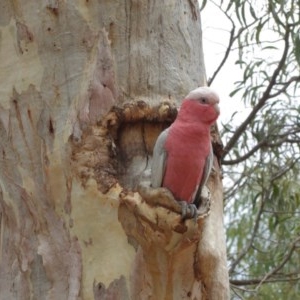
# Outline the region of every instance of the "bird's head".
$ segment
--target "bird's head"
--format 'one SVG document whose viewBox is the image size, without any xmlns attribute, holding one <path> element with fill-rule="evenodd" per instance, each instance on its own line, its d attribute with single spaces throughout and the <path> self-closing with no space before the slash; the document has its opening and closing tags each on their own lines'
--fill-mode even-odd
<svg viewBox="0 0 300 300">
<path fill-rule="evenodd" d="M 199 87 L 188 94 L 185 98 L 183 102 L 182 107 L 188 108 L 190 117 L 193 115 L 198 118 L 202 121 L 209 124 L 213 124 L 216 120 L 220 114 L 219 101 L 219 97 L 215 91 L 208 87 Z"/>
</svg>

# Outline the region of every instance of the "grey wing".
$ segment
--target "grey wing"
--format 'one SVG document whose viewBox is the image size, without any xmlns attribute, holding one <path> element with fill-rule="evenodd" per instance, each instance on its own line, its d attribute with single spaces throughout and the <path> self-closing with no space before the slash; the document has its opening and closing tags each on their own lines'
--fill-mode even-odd
<svg viewBox="0 0 300 300">
<path fill-rule="evenodd" d="M 213 164 L 213 149 L 211 144 L 211 147 L 210 152 L 206 159 L 205 166 L 203 172 L 202 180 L 198 186 L 197 192 L 195 194 L 194 200 L 193 202 L 196 206 L 198 208 L 201 201 L 201 192 L 203 187 L 206 183 L 210 174 Z"/>
<path fill-rule="evenodd" d="M 156 143 L 153 150 L 152 164 L 151 171 L 151 184 L 153 188 L 157 188 L 162 186 L 163 179 L 166 167 L 167 153 L 164 147 L 166 140 L 168 135 L 169 129 L 165 129 L 158 137 Z"/>
</svg>

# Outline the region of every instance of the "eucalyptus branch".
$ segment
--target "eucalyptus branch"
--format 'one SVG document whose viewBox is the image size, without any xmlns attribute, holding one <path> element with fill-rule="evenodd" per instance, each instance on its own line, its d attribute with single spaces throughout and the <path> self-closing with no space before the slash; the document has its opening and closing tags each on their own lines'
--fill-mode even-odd
<svg viewBox="0 0 300 300">
<path fill-rule="evenodd" d="M 300 82 L 300 76 L 294 76 L 290 78 L 287 82 L 283 83 L 283 87 L 276 92 L 277 93 L 271 94 L 269 98 L 273 98 L 276 97 L 282 93 L 286 91 L 289 85 L 294 82 Z"/>
<path fill-rule="evenodd" d="M 282 275 L 282 277 L 284 276 L 285 278 L 267 279 L 263 281 L 262 282 L 263 278 L 250 279 L 240 280 L 231 279 L 229 283 L 235 286 L 239 286 L 254 285 L 261 283 L 264 284 L 268 283 L 285 282 L 298 281 L 300 280 L 300 276 L 299 276 L 292 278 L 288 277 L 291 275 L 287 274 L 286 275 Z"/>
<path fill-rule="evenodd" d="M 275 174 L 274 174 L 270 180 L 271 184 L 272 183 L 276 180 L 281 177 L 288 172 L 293 169 L 293 168 L 300 159 L 300 156 L 299 158 L 291 162 L 291 164 L 287 166 L 286 167 Z"/>
<path fill-rule="evenodd" d="M 262 201 L 258 212 L 256 216 L 255 223 L 251 236 L 251 237 L 247 245 L 243 251 L 242 251 L 231 265 L 229 270 L 229 274 L 233 273 L 233 272 L 236 267 L 248 252 L 250 249 L 253 243 L 255 237 L 259 228 L 259 224 L 261 219 L 261 216 L 263 212 L 264 206 L 264 202 Z"/>
<path fill-rule="evenodd" d="M 281 211 L 275 210 L 277 211 L 271 210 L 264 210 L 264 213 L 267 213 L 279 215 L 279 214 L 284 215 L 295 215 L 300 214 L 300 211 Z"/>
<path fill-rule="evenodd" d="M 233 160 L 223 160 L 222 163 L 224 165 L 234 165 L 244 161 L 250 157 L 257 151 L 266 144 L 266 140 L 264 140 L 260 142 L 255 146 L 247 153 L 244 155 Z"/>
<path fill-rule="evenodd" d="M 262 280 L 261 280 L 256 288 L 257 291 L 263 283 L 273 275 L 275 274 L 284 267 L 284 265 L 288 262 L 296 248 L 298 248 L 296 244 L 300 242 L 300 237 L 297 237 L 293 242 L 288 252 L 283 259 L 279 265 L 265 275 Z"/>
<path fill-rule="evenodd" d="M 228 45 L 225 52 L 224 56 L 216 70 L 215 70 L 213 74 L 208 80 L 208 86 L 210 86 L 218 74 L 220 70 L 221 70 L 223 66 L 226 62 L 228 58 L 233 44 L 236 39 L 235 35 L 234 37 L 235 30 L 235 26 L 233 26 L 230 32 L 229 44 Z"/>
<path fill-rule="evenodd" d="M 235 181 L 233 186 L 229 189 L 224 192 L 224 201 L 226 206 L 226 204 L 228 199 L 230 199 L 235 195 L 236 195 L 238 189 L 242 189 L 245 185 L 245 179 L 243 183 L 243 176 L 241 175 L 239 179 Z"/>
<path fill-rule="evenodd" d="M 224 149 L 224 153 L 223 158 L 224 160 L 224 158 L 234 146 L 247 127 L 255 118 L 257 114 L 260 110 L 270 98 L 271 93 L 272 89 L 276 83 L 276 80 L 280 72 L 284 65 L 288 53 L 289 45 L 289 40 L 290 30 L 287 26 L 284 38 L 284 48 L 281 59 L 280 60 L 278 64 L 278 65 L 274 71 L 272 76 L 266 89 L 256 105 L 255 105 L 250 113 L 246 119 L 242 123 L 238 128 L 231 138 L 227 144 Z"/>
<path fill-rule="evenodd" d="M 244 155 L 232 160 L 223 160 L 222 163 L 224 165 L 234 165 L 240 163 L 244 161 L 250 157 L 256 152 L 263 147 L 274 148 L 274 147 L 278 147 L 285 143 L 293 144 L 295 143 L 296 144 L 300 143 L 300 139 L 289 139 L 286 137 L 284 137 L 277 141 L 272 143 L 269 143 L 268 140 L 270 138 L 267 138 L 261 141 L 256 145 L 248 152 L 245 154 Z"/>
<path fill-rule="evenodd" d="M 237 34 L 235 37 L 235 24 L 231 17 L 229 16 L 227 12 L 222 10 L 221 5 L 219 5 L 213 1 L 211 1 L 212 3 L 220 9 L 231 23 L 232 24 L 232 28 L 230 32 L 230 36 L 228 45 L 225 52 L 224 56 L 216 70 L 215 70 L 213 74 L 208 80 L 208 86 L 210 86 L 222 68 L 226 62 L 232 49 L 232 47 L 235 41 L 239 38 L 243 31 L 247 30 L 248 29 L 258 21 L 255 20 L 249 24 L 246 25 L 246 26 L 239 29 Z"/>
<path fill-rule="evenodd" d="M 235 195 L 236 195 L 238 189 L 243 189 L 245 186 L 247 182 L 247 181 L 244 179 L 249 177 L 247 176 L 250 176 L 249 172 L 245 171 L 239 173 L 239 179 L 237 179 L 234 181 L 234 185 L 229 189 L 225 190 L 224 194 L 224 198 L 225 204 L 227 200 L 231 198 Z"/>
</svg>

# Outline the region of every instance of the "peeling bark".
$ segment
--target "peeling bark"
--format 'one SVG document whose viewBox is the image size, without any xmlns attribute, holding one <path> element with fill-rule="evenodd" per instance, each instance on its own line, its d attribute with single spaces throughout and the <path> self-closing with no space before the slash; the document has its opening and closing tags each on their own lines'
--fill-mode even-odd
<svg viewBox="0 0 300 300">
<path fill-rule="evenodd" d="M 41 123 L 39 119 L 41 112 L 36 110 L 31 103 L 32 99 L 40 102 L 40 95 L 32 85 L 28 90 L 21 94 L 14 91 L 10 110 L 5 112 L 10 116 L 7 126 L 8 131 L 13 139 L 9 138 L 4 127 L 0 126 L 1 133 L 0 150 L 3 156 L 0 161 L 1 175 L 1 189 L 0 202 L 2 242 L 1 247 L 0 287 L 2 299 L 30 299 L 32 292 L 37 297 L 43 298 L 48 289 L 50 299 L 59 298 L 59 295 L 65 295 L 68 288 L 69 299 L 78 299 L 80 288 L 82 262 L 80 246 L 76 238 L 70 236 L 69 232 L 65 230 L 65 222 L 54 211 L 54 203 L 53 194 L 49 185 L 49 161 L 46 149 L 46 140 L 51 141 L 52 132 L 47 127 L 47 122 Z M 39 139 L 42 131 L 44 139 Z M 32 282 L 33 277 L 38 280 Z"/>
<path fill-rule="evenodd" d="M 178 205 L 171 194 L 165 189 L 143 189 L 142 193 L 123 192 L 120 197 L 119 219 L 131 243 L 136 249 L 135 265 L 132 275 L 132 291 L 133 299 L 190 299 L 228 299 L 228 276 L 226 268 L 226 252 L 223 246 L 225 242 L 224 238 L 222 218 L 222 198 L 218 189 L 220 182 L 220 174 L 216 158 L 213 166 L 218 170 L 209 179 L 208 185 L 212 193 L 212 207 L 199 216 L 196 223 L 194 220 L 182 221 Z M 139 271 L 142 270 L 143 277 Z"/>
<path fill-rule="evenodd" d="M 126 285 L 126 281 L 125 279 L 122 275 L 119 279 L 115 279 L 114 281 L 110 283 L 110 284 L 107 289 L 104 284 L 100 283 L 96 284 L 94 282 L 94 299 L 97 300 L 108 300 L 119 299 L 126 300 L 130 299 L 128 291 Z"/>
<path fill-rule="evenodd" d="M 222 194 L 218 166 L 215 162 L 217 173 L 211 179 L 212 204 L 209 215 L 196 224 L 190 222 L 182 223 L 176 209 L 177 205 L 168 198 L 148 196 L 143 199 L 138 191 L 140 181 L 147 183 L 153 147 L 158 134 L 174 120 L 181 99 L 192 89 L 206 83 L 202 49 L 200 15 L 195 1 L 171 0 L 165 2 L 142 0 L 110 1 L 13 1 L 3 0 L 0 11 L 0 197 L 0 290 L 2 299 L 165 299 L 199 298 L 222 299 L 216 290 L 225 291 L 228 284 L 222 217 Z M 217 156 L 222 147 L 217 148 L 217 131 L 213 131 L 216 137 L 214 149 Z"/>
</svg>

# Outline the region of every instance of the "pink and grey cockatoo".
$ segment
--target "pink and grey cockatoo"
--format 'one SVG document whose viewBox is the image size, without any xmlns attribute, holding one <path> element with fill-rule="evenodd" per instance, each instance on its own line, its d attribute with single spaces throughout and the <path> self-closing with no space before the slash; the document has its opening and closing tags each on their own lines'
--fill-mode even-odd
<svg viewBox="0 0 300 300">
<path fill-rule="evenodd" d="M 213 159 L 213 154 L 210 135 L 210 126 L 214 124 L 218 117 L 220 112 L 218 104 L 219 102 L 219 97 L 213 90 L 207 87 L 199 87 L 188 94 L 183 101 L 176 119 L 173 124 L 159 135 L 154 148 L 153 153 L 151 181 L 152 188 L 164 187 L 168 188 L 172 193 L 175 199 L 181 203 L 182 207 L 182 218 L 185 218 L 187 207 L 191 209 L 193 217 L 197 218 L 197 209 L 201 201 L 201 191 L 209 176 L 212 167 Z"/>
</svg>

